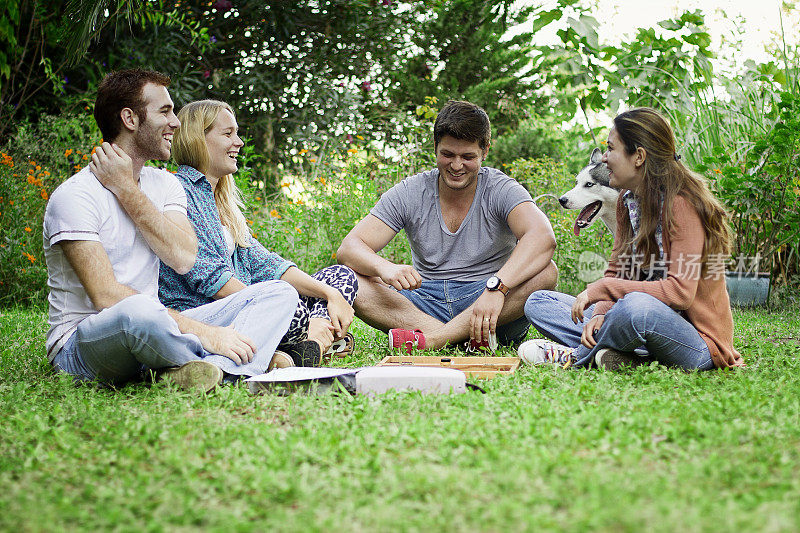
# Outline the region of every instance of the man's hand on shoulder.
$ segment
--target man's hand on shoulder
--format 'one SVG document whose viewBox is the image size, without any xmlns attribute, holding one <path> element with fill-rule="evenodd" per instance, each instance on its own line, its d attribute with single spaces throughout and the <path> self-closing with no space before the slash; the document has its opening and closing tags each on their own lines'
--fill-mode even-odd
<svg viewBox="0 0 800 533">
<path fill-rule="evenodd" d="M 398 290 L 406 290 L 420 288 L 422 279 L 420 275 L 411 265 L 400 265 L 392 263 L 381 266 L 380 279 L 385 283 L 393 287 Z"/>
<path fill-rule="evenodd" d="M 121 148 L 108 142 L 104 142 L 96 148 L 89 165 L 90 169 L 102 185 L 118 197 L 124 192 L 137 187 L 137 180 L 133 175 L 132 160 Z"/>
</svg>

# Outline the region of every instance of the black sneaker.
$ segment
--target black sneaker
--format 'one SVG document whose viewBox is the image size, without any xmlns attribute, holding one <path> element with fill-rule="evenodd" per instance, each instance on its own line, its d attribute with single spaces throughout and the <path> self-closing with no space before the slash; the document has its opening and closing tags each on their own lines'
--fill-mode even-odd
<svg viewBox="0 0 800 533">
<path fill-rule="evenodd" d="M 599 350 L 596 354 L 594 359 L 596 365 L 600 368 L 610 371 L 619 371 L 627 368 L 631 368 L 650 363 L 650 358 L 637 355 L 631 352 L 621 352 L 609 348 Z"/>
<path fill-rule="evenodd" d="M 295 343 L 279 345 L 279 349 L 285 352 L 290 356 L 294 362 L 295 366 L 302 367 L 317 367 L 321 365 L 322 359 L 322 353 L 320 345 L 315 341 L 309 340 L 306 340 Z"/>
</svg>

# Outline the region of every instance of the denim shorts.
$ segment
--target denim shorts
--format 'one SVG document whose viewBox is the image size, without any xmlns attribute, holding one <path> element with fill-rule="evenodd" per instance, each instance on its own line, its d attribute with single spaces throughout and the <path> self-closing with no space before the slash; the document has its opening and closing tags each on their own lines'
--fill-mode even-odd
<svg viewBox="0 0 800 533">
<path fill-rule="evenodd" d="M 414 304 L 418 309 L 444 323 L 448 322 L 472 305 L 486 288 L 486 280 L 470 281 L 444 280 L 422 281 L 420 288 L 412 290 L 403 290 L 399 292 Z M 523 316 L 497 328 L 497 335 L 499 344 L 510 345 L 520 342 L 528 335 L 529 321 Z"/>
</svg>

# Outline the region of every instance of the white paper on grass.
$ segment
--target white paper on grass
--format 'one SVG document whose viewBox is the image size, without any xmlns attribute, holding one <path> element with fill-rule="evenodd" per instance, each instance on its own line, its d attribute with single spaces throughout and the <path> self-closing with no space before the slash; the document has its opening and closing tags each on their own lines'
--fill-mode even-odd
<svg viewBox="0 0 800 533">
<path fill-rule="evenodd" d="M 251 382 L 280 383 L 306 381 L 324 379 L 353 374 L 361 370 L 361 368 L 335 368 L 313 367 L 289 367 L 274 369 L 268 373 L 252 376 L 244 381 Z"/>
<path fill-rule="evenodd" d="M 381 394 L 390 390 L 411 390 L 429 394 L 465 393 L 466 389 L 466 374 L 460 370 L 448 368 L 401 366 L 366 367 L 356 374 L 356 392 L 370 395 Z"/>
</svg>

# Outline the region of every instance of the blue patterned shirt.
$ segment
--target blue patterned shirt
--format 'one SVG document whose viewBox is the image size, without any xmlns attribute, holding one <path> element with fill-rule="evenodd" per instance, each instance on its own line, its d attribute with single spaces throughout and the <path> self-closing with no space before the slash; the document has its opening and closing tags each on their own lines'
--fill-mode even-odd
<svg viewBox="0 0 800 533">
<path fill-rule="evenodd" d="M 280 278 L 294 263 L 268 250 L 251 236 L 249 247 L 236 246 L 232 257 L 228 252 L 212 187 L 203 174 L 189 166 L 180 166 L 176 175 L 186 192 L 187 200 L 187 215 L 194 227 L 198 238 L 198 250 L 195 264 L 187 274 L 180 275 L 161 261 L 159 277 L 159 298 L 165 306 L 182 311 L 215 301 L 213 297 L 233 276 L 246 285 Z"/>
</svg>

